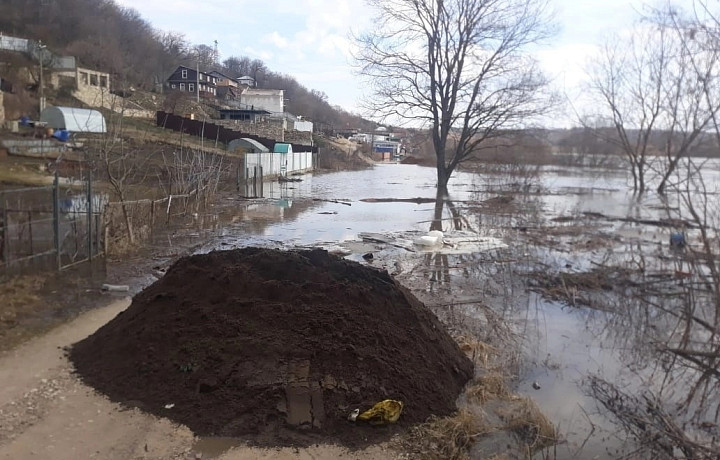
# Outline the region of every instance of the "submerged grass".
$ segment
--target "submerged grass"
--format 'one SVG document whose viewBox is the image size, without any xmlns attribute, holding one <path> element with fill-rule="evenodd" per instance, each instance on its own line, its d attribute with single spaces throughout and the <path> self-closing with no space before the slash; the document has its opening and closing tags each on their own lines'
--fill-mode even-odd
<svg viewBox="0 0 720 460">
<path fill-rule="evenodd" d="M 506 380 L 504 376 L 498 372 L 489 372 L 484 375 L 476 378 L 468 387 L 466 393 L 469 400 L 482 404 L 492 399 L 498 399 L 502 400 L 509 399 L 511 394 L 506 384 Z"/>
<path fill-rule="evenodd" d="M 477 437 L 487 434 L 494 429 L 482 419 L 467 410 L 460 410 L 455 415 L 446 417 L 431 417 L 424 423 L 413 427 L 409 434 L 403 441 L 403 450 L 412 454 L 412 458 L 423 460 L 464 460 L 469 459 L 469 450 Z"/>
<path fill-rule="evenodd" d="M 506 424 L 505 428 L 515 433 L 526 447 L 526 453 L 530 458 L 535 452 L 558 443 L 558 436 L 555 427 L 541 411 L 533 400 L 528 397 L 519 397 L 510 404 L 497 408 L 496 413 Z"/>
</svg>

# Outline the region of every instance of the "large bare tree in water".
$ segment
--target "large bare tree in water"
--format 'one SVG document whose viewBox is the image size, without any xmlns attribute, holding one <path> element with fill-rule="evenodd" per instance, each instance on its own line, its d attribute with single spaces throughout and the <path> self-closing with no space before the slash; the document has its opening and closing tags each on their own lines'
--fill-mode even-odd
<svg viewBox="0 0 720 460">
<path fill-rule="evenodd" d="M 540 41 L 551 33 L 546 1 L 540 0 L 367 0 L 379 13 L 372 32 L 359 37 L 361 48 L 357 57 L 362 72 L 372 83 L 375 96 L 369 105 L 376 115 L 430 128 L 437 161 L 438 192 L 446 193 L 448 181 L 458 164 L 469 159 L 484 146 L 486 141 L 499 135 L 501 131 L 520 127 L 531 118 L 546 109 L 540 90 L 547 84 L 535 62 L 526 52 L 528 46 Z"/>
</svg>

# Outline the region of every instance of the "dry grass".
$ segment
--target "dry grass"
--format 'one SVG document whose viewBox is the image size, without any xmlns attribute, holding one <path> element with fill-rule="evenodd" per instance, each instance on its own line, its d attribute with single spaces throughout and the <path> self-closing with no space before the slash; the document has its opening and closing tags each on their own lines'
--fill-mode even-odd
<svg viewBox="0 0 720 460">
<path fill-rule="evenodd" d="M 447 417 L 430 417 L 427 422 L 413 427 L 408 436 L 402 442 L 402 450 L 410 453 L 412 459 L 427 460 L 464 460 L 469 459 L 468 452 L 477 437 L 488 433 L 492 430 L 485 421 L 465 410 L 460 410 L 457 414 Z"/>
<path fill-rule="evenodd" d="M 492 358 L 498 355 L 498 350 L 494 347 L 482 341 L 464 336 L 462 336 L 456 339 L 461 350 L 477 365 L 487 368 Z"/>
<path fill-rule="evenodd" d="M 505 382 L 505 378 L 502 374 L 495 372 L 489 372 L 484 375 L 476 378 L 474 382 L 467 387 L 466 394 L 470 400 L 478 403 L 483 404 L 492 399 L 506 400 L 511 398 L 511 394 Z"/>
<path fill-rule="evenodd" d="M 39 169 L 39 166 L 34 167 L 30 165 L 21 164 L 17 162 L 0 161 L 0 183 L 5 184 L 31 186 L 45 186 L 53 184 L 53 177 L 47 173 Z"/>
<path fill-rule="evenodd" d="M 505 428 L 514 432 L 526 446 L 528 456 L 542 449 L 553 445 L 557 443 L 557 433 L 555 428 L 544 414 L 540 410 L 533 400 L 527 397 L 520 397 L 515 401 L 496 410 L 497 415 L 507 424 Z"/>
</svg>

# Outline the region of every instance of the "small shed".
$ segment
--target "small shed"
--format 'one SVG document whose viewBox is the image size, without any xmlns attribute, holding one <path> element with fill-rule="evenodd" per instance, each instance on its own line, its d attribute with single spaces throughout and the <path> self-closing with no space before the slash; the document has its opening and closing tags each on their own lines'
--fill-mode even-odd
<svg viewBox="0 0 720 460">
<path fill-rule="evenodd" d="M 72 107 L 60 107 L 54 106 L 45 108 L 42 112 L 40 118 L 40 122 L 46 123 L 47 127 L 55 129 L 61 129 L 76 133 L 80 132 L 85 133 L 106 133 L 106 125 L 104 117 L 101 113 L 95 110 Z"/>
<path fill-rule="evenodd" d="M 228 151 L 234 152 L 238 149 L 243 149 L 249 153 L 268 153 L 269 149 L 259 142 L 253 139 L 247 138 L 241 138 L 232 140 L 228 144 Z"/>
<path fill-rule="evenodd" d="M 275 143 L 273 151 L 273 153 L 280 153 L 284 154 L 293 153 L 292 150 L 292 145 L 288 143 Z"/>
</svg>

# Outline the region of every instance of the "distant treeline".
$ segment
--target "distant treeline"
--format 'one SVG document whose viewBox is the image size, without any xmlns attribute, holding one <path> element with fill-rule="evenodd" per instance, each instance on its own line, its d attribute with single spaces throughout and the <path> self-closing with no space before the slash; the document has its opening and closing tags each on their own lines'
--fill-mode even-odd
<svg viewBox="0 0 720 460">
<path fill-rule="evenodd" d="M 213 48 L 204 44 L 190 44 L 181 33 L 158 31 L 135 10 L 117 5 L 113 0 L 3 0 L 0 4 L 0 33 L 41 41 L 56 53 L 75 56 L 80 66 L 108 72 L 112 75 L 114 89 L 124 90 L 130 87 L 146 90 L 156 90 L 178 65 L 195 66 L 198 58 L 203 69 L 220 71 L 231 77 L 249 75 L 255 78 L 259 87 L 285 90 L 288 111 L 312 119 L 322 130 L 323 126 L 369 128 L 372 123 L 331 104 L 322 91 L 306 89 L 291 76 L 271 71 L 262 61 L 242 56 L 233 56 L 217 63 Z"/>
</svg>

